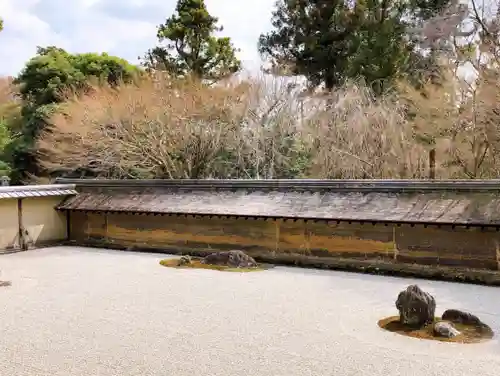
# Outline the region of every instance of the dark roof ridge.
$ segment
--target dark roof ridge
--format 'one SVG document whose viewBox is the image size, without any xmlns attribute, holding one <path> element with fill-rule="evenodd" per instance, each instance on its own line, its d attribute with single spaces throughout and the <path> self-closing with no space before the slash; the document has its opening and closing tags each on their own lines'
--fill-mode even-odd
<svg viewBox="0 0 500 376">
<path fill-rule="evenodd" d="M 74 184 L 78 188 L 150 188 L 182 189 L 197 190 L 274 190 L 297 191 L 318 191 L 329 190 L 334 191 L 373 192 L 410 192 L 443 191 L 468 192 L 472 191 L 493 192 L 500 192 L 500 179 L 484 180 L 417 180 L 403 179 L 397 180 L 393 179 L 381 180 L 350 180 L 334 179 L 330 180 L 316 179 L 265 179 L 260 180 L 248 179 L 151 179 L 134 180 L 130 179 L 125 180 L 109 179 L 78 179 L 58 178 L 55 183 L 62 184 Z"/>
</svg>

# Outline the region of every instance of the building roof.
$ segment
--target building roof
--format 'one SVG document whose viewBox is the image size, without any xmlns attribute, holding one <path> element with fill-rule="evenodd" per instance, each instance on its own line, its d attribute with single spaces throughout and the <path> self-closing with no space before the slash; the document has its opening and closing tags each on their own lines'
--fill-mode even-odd
<svg viewBox="0 0 500 376">
<path fill-rule="evenodd" d="M 197 181 L 145 181 L 118 182 L 114 181 L 81 181 L 76 184 L 79 194 L 64 201 L 58 208 L 62 210 L 102 211 L 137 213 L 206 215 L 328 220 L 469 225 L 500 225 L 500 182 L 489 181 L 483 186 L 476 183 L 453 181 L 437 184 L 427 182 L 387 181 L 381 183 L 376 181 L 296 181 L 232 181 Z"/>
<path fill-rule="evenodd" d="M 154 188 L 162 188 L 176 190 L 236 190 L 243 189 L 250 190 L 315 191 L 329 190 L 342 191 L 396 192 L 423 192 L 434 191 L 447 192 L 451 191 L 462 192 L 477 191 L 500 192 L 500 179 L 482 180 L 432 180 L 386 179 L 382 180 L 358 179 L 264 179 L 260 180 L 254 179 L 145 179 L 138 180 L 98 179 L 70 179 L 60 178 L 55 181 L 62 184 L 72 184 L 82 188 L 125 189 L 129 190 L 135 188 L 139 189 Z"/>
<path fill-rule="evenodd" d="M 75 189 L 75 184 L 54 184 L 52 185 L 39 185 L 17 186 L 0 186 L 0 199 L 13 199 L 35 197 L 62 196 L 74 195 L 78 193 Z"/>
</svg>

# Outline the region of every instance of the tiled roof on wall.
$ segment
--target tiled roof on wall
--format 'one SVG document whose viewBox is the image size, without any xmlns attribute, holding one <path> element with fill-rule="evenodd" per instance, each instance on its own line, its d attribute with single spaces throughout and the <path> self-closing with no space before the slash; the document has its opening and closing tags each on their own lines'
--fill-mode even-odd
<svg viewBox="0 0 500 376">
<path fill-rule="evenodd" d="M 296 181 L 296 188 L 292 186 L 267 189 L 260 182 L 260 187 L 227 187 L 223 189 L 209 188 L 209 181 L 200 187 L 194 184 L 182 187 L 165 184 L 142 184 L 138 181 L 120 186 L 114 183 L 106 187 L 105 183 L 96 184 L 83 181 L 77 187 L 79 194 L 64 201 L 58 208 L 62 210 L 106 211 L 137 213 L 218 215 L 229 216 L 356 221 L 451 224 L 464 225 L 500 225 L 500 184 L 491 184 L 489 189 L 472 188 L 464 189 L 425 189 L 425 185 L 418 189 L 413 189 L 409 183 L 404 189 L 383 189 L 379 185 L 363 186 L 363 182 L 334 186 L 307 189 L 307 185 Z"/>
<path fill-rule="evenodd" d="M 66 196 L 78 194 L 73 185 L 61 185 L 55 184 L 53 185 L 39 185 L 17 186 L 4 186 L 0 187 L 0 199 L 13 199 L 35 197 L 62 196 Z"/>
</svg>

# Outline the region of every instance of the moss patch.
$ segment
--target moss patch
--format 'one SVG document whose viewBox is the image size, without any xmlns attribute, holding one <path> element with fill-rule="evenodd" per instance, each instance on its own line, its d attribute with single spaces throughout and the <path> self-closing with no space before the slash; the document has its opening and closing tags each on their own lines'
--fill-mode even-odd
<svg viewBox="0 0 500 376">
<path fill-rule="evenodd" d="M 233 272 L 249 272 L 262 271 L 270 268 L 270 266 L 260 265 L 255 268 L 238 268 L 230 267 L 222 265 L 217 265 L 205 264 L 201 262 L 201 259 L 193 259 L 190 264 L 178 265 L 179 259 L 166 259 L 159 261 L 162 266 L 175 268 L 180 269 L 205 269 L 222 271 Z"/>
<path fill-rule="evenodd" d="M 434 335 L 433 329 L 434 323 L 442 319 L 436 317 L 434 322 L 429 324 L 422 328 L 416 329 L 400 323 L 399 316 L 393 316 L 383 319 L 378 322 L 379 327 L 386 330 L 407 336 L 421 339 L 434 340 L 443 342 L 466 343 L 479 343 L 493 338 L 494 334 L 492 330 L 488 327 L 458 324 L 453 323 L 454 327 L 462 333 L 454 338 L 447 338 Z"/>
</svg>

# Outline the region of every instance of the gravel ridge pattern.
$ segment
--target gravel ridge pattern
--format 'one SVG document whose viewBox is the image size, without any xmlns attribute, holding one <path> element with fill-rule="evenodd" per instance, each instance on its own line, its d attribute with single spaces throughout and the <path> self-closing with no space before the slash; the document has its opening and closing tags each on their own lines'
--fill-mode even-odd
<svg viewBox="0 0 500 376">
<path fill-rule="evenodd" d="M 500 335 L 500 288 L 339 272 L 280 267 L 257 273 L 225 273 L 209 270 L 182 270 L 161 267 L 158 263 L 165 255 L 72 247 L 53 247 L 0 256 L 1 279 L 12 281 L 12 286 L 0 289 L 0 375 L 43 376 L 287 376 L 496 376 L 500 367 L 500 344 L 497 336 L 489 342 L 467 345 L 444 343 L 409 338 L 381 330 L 377 325 L 378 319 L 397 314 L 394 303 L 400 291 L 415 283 L 436 298 L 438 315 L 448 308 L 471 310 Z"/>
</svg>

